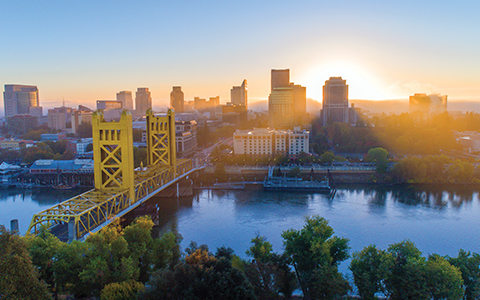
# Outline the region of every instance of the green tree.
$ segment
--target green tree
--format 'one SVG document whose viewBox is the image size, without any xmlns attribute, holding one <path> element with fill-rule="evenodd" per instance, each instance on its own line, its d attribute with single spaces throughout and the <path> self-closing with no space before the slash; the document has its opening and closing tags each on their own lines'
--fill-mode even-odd
<svg viewBox="0 0 480 300">
<path fill-rule="evenodd" d="M 322 163 L 330 163 L 334 161 L 335 157 L 334 153 L 330 151 L 325 151 L 320 157 Z"/>
<path fill-rule="evenodd" d="M 126 239 L 122 236 L 121 229 L 118 224 L 114 224 L 114 226 L 110 226 L 103 229 L 99 232 L 89 236 L 86 241 L 89 247 L 87 254 L 88 262 L 84 267 L 83 271 L 79 273 L 80 280 L 88 286 L 88 290 L 92 291 L 93 295 L 99 296 L 100 292 L 104 286 L 110 283 L 131 280 L 137 280 L 139 276 L 140 271 L 137 260 L 131 256 Z"/>
<path fill-rule="evenodd" d="M 252 245 L 245 253 L 253 259 L 251 263 L 246 263 L 246 274 L 254 288 L 256 296 L 260 299 L 277 299 L 279 294 L 283 294 L 285 298 L 290 298 L 297 285 L 296 278 L 289 265 L 290 261 L 286 254 L 279 255 L 273 252 L 272 245 L 263 237 L 258 235 L 251 240 Z"/>
<path fill-rule="evenodd" d="M 141 142 L 142 140 L 142 132 L 144 132 L 140 129 L 138 129 L 134 128 L 132 131 L 132 135 L 134 143 L 135 142 Z"/>
<path fill-rule="evenodd" d="M 375 294 L 383 291 L 383 287 L 382 283 L 385 276 L 385 271 L 383 261 L 385 258 L 385 252 L 379 249 L 374 245 L 370 245 L 359 252 L 353 253 L 352 257 L 353 257 L 349 267 L 353 274 L 355 284 L 358 289 L 358 292 L 362 299 L 369 300 L 376 299 Z"/>
<path fill-rule="evenodd" d="M 61 243 L 56 255 L 53 266 L 55 274 L 56 282 L 58 289 L 71 293 L 78 298 L 91 296 L 92 292 L 89 286 L 80 279 L 80 274 L 89 261 L 88 255 L 89 247 L 90 247 L 86 242 L 74 241 L 71 243 Z"/>
<path fill-rule="evenodd" d="M 463 284 L 462 275 L 459 269 L 451 264 L 444 258 L 437 255 L 431 255 L 426 264 L 426 274 L 427 288 L 431 298 L 435 300 L 446 299 L 458 300 L 463 299 L 463 291 L 462 286 Z"/>
<path fill-rule="evenodd" d="M 256 299 L 252 288 L 242 271 L 232 267 L 231 262 L 225 258 L 218 259 L 201 249 L 198 249 L 186 257 L 185 262 L 181 262 L 176 265 L 173 270 L 167 269 L 161 269 L 152 274 L 144 292 L 138 295 L 136 299 L 203 299 L 207 300 L 214 299 Z"/>
<path fill-rule="evenodd" d="M 376 166 L 377 172 L 382 173 L 386 171 L 388 164 L 388 158 L 387 160 L 388 155 L 388 151 L 383 148 L 377 147 L 378 148 L 373 148 L 368 151 L 368 156 L 370 160 L 376 164 Z"/>
<path fill-rule="evenodd" d="M 92 124 L 90 123 L 85 122 L 81 122 L 81 124 L 79 124 L 77 132 L 78 136 L 82 138 L 91 138 L 92 136 Z"/>
<path fill-rule="evenodd" d="M 274 269 L 272 262 L 273 253 L 271 244 L 264 237 L 258 235 L 251 240 L 252 245 L 246 252 L 247 256 L 253 257 L 252 263 L 247 264 L 247 276 L 254 287 L 255 293 L 260 299 L 272 299 L 276 298 L 277 294 L 275 290 Z"/>
<path fill-rule="evenodd" d="M 467 300 L 472 300 L 480 298 L 480 255 L 477 253 L 471 253 L 464 250 L 460 248 L 457 258 L 448 258 L 449 262 L 460 270 L 463 281 L 464 299 Z"/>
<path fill-rule="evenodd" d="M 46 282 L 49 286 L 51 290 L 56 290 L 56 281 L 54 269 L 54 262 L 59 250 L 62 245 L 58 238 L 53 235 L 47 230 L 43 227 L 40 232 L 37 236 L 29 236 L 27 239 L 27 244 L 32 263 L 36 266 L 40 273 L 40 278 Z"/>
<path fill-rule="evenodd" d="M 141 148 L 133 147 L 134 161 L 134 167 L 136 168 L 141 166 L 142 163 L 145 168 L 147 165 L 147 149 L 145 148 Z"/>
<path fill-rule="evenodd" d="M 123 230 L 123 237 L 126 241 L 128 245 L 128 256 L 132 258 L 140 269 L 139 281 L 144 282 L 148 280 L 151 271 L 153 256 L 152 250 L 154 249 L 154 242 L 151 233 L 151 229 L 153 228 L 154 224 L 150 217 L 144 216 L 138 218 Z"/>
<path fill-rule="evenodd" d="M 306 299 L 310 299 L 316 295 L 326 295 L 324 299 L 329 299 L 346 294 L 349 288 L 347 281 L 338 272 L 338 264 L 348 258 L 348 239 L 333 236 L 334 230 L 328 225 L 328 221 L 318 216 L 306 217 L 306 223 L 301 230 L 290 229 L 282 233 L 286 254 L 290 257 L 300 285 Z M 335 280 L 330 282 L 318 280 L 322 274 L 330 274 Z"/>
<path fill-rule="evenodd" d="M 219 182 L 223 182 L 227 181 L 228 176 L 223 163 L 217 163 L 214 170 L 213 177 L 215 179 Z"/>
<path fill-rule="evenodd" d="M 2 299 L 16 299 L 20 300 L 27 299 L 50 299 L 52 298 L 47 289 L 46 283 L 41 281 L 28 253 L 26 242 L 20 236 L 12 234 L 0 225 L 0 287 L 0 295 Z"/>
<path fill-rule="evenodd" d="M 385 264 L 383 268 L 387 270 L 385 278 L 385 286 L 387 294 L 389 294 L 392 300 L 401 300 L 410 299 L 415 300 L 429 299 L 429 295 L 425 278 L 426 272 L 426 267 L 425 258 L 422 257 L 420 252 L 412 242 L 408 241 L 404 241 L 400 243 L 390 245 L 387 250 L 387 254 L 384 262 Z"/>
<path fill-rule="evenodd" d="M 128 300 L 135 299 L 138 294 L 144 290 L 144 285 L 140 282 L 131 280 L 118 283 L 112 283 L 108 284 L 102 289 L 100 299 L 103 300 Z"/>
</svg>

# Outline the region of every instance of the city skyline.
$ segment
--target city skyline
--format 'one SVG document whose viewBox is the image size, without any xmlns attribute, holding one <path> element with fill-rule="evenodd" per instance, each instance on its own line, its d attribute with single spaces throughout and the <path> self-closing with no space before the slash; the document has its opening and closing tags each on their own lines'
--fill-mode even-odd
<svg viewBox="0 0 480 300">
<path fill-rule="evenodd" d="M 307 87 L 307 97 L 321 102 L 323 84 L 328 78 L 339 76 L 349 81 L 351 99 L 383 100 L 390 99 L 405 99 L 416 93 L 448 95 L 450 101 L 461 100 L 480 101 L 480 61 L 477 54 L 480 47 L 480 41 L 472 38 L 480 24 L 476 14 L 480 7 L 480 3 L 441 3 L 434 1 L 391 3 L 372 1 L 365 2 L 343 1 L 340 9 L 337 4 L 312 1 L 291 2 L 283 1 L 257 3 L 250 1 L 243 2 L 241 6 L 215 1 L 207 3 L 185 2 L 166 3 L 146 2 L 140 4 L 120 1 L 112 5 L 90 1 L 75 3 L 53 1 L 46 3 L 6 3 L 0 14 L 0 35 L 6 46 L 0 52 L 4 58 L 0 63 L 0 83 L 34 85 L 40 89 L 40 105 L 46 108 L 61 105 L 63 97 L 71 107 L 82 103 L 93 107 L 96 99 L 113 99 L 118 91 L 134 91 L 139 87 L 149 87 L 153 98 L 153 106 L 168 105 L 172 86 L 182 86 L 186 100 L 219 94 L 221 103 L 229 102 L 231 88 L 243 79 L 248 79 L 249 101 L 254 102 L 267 99 L 270 91 L 270 69 L 290 69 L 292 81 Z"/>
</svg>

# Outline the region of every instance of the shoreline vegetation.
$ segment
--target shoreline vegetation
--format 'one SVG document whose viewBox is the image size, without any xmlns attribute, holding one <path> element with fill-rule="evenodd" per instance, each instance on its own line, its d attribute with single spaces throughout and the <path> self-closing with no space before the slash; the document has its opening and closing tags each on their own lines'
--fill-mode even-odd
<svg viewBox="0 0 480 300">
<path fill-rule="evenodd" d="M 22 237 L 0 226 L 0 268 L 0 296 L 10 299 L 100 299 L 104 300 L 123 299 L 350 299 L 477 299 L 480 295 L 480 255 L 460 249 L 456 258 L 431 254 L 427 257 L 410 241 L 406 240 L 391 245 L 386 249 L 380 249 L 374 245 L 365 246 L 361 251 L 351 253 L 348 239 L 334 235 L 334 231 L 326 219 L 318 216 L 306 217 L 303 228 L 285 230 L 282 234 L 284 253 L 275 253 L 267 237 L 257 235 L 251 239 L 251 246 L 242 258 L 225 245 L 213 252 L 205 245 L 199 245 L 193 241 L 182 251 L 180 244 L 182 237 L 174 230 L 157 237 L 152 236 L 153 221 L 148 217 L 139 217 L 126 227 L 122 227 L 119 220 L 90 237 L 84 242 L 75 241 L 69 244 L 60 241 L 45 229 L 39 235 Z M 354 282 L 349 282 L 346 276 L 338 271 L 338 264 L 352 257 L 349 268 Z M 293 296 L 294 291 L 301 291 L 302 296 Z"/>
</svg>

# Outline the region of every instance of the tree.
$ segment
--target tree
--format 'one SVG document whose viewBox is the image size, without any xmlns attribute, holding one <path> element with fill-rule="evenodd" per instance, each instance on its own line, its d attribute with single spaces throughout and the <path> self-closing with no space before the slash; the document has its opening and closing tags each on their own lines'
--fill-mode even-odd
<svg viewBox="0 0 480 300">
<path fill-rule="evenodd" d="M 368 151 L 368 156 L 370 160 L 376 164 L 376 166 L 377 172 L 382 173 L 386 171 L 387 170 L 388 162 L 387 155 L 388 157 L 388 151 L 383 148 L 377 147 L 378 148 L 373 148 Z"/>
<path fill-rule="evenodd" d="M 152 274 L 144 292 L 138 295 L 136 299 L 203 299 L 207 300 L 214 299 L 255 299 L 252 287 L 247 280 L 244 274 L 237 269 L 233 268 L 231 262 L 225 258 L 218 259 L 210 255 L 208 252 L 201 249 L 198 249 L 186 257 L 185 262 L 181 262 L 175 266 L 173 270 L 167 269 L 161 269 Z"/>
<path fill-rule="evenodd" d="M 47 283 L 51 290 L 56 290 L 56 281 L 54 269 L 54 265 L 55 259 L 62 244 L 58 238 L 53 235 L 47 230 L 43 227 L 40 232 L 37 236 L 29 236 L 27 239 L 27 243 L 30 256 L 31 256 L 32 262 L 38 269 L 40 273 L 40 278 Z"/>
<path fill-rule="evenodd" d="M 134 161 L 134 167 L 136 168 L 141 166 L 142 163 L 144 167 L 147 166 L 147 149 L 145 148 L 141 148 L 133 147 Z"/>
<path fill-rule="evenodd" d="M 305 218 L 306 223 L 301 230 L 290 229 L 282 233 L 286 254 L 290 257 L 300 285 L 306 299 L 309 299 L 317 295 L 325 295 L 325 299 L 329 299 L 346 294 L 349 288 L 348 283 L 338 272 L 338 264 L 348 258 L 348 239 L 333 236 L 334 231 L 328 224 L 327 220 L 318 216 L 314 216 Z M 331 282 L 327 281 L 318 281 L 322 274 L 328 274 L 337 280 Z"/>
<path fill-rule="evenodd" d="M 477 253 L 473 253 L 467 252 L 460 248 L 457 258 L 447 258 L 448 261 L 454 266 L 458 268 L 461 272 L 462 280 L 463 278 L 464 299 L 468 300 L 472 300 L 480 298 L 480 255 Z"/>
<path fill-rule="evenodd" d="M 330 151 L 325 151 L 320 157 L 322 163 L 330 163 L 334 161 L 335 155 Z"/>
<path fill-rule="evenodd" d="M 420 300 L 423 299 L 427 300 L 429 297 L 426 281 L 425 279 L 426 269 L 425 259 L 421 256 L 421 252 L 416 247 L 413 243 L 407 240 L 400 243 L 390 245 L 387 250 L 387 254 L 384 261 L 384 269 L 387 270 L 385 278 L 385 287 L 387 292 L 392 300 L 416 299 Z"/>
<path fill-rule="evenodd" d="M 153 239 L 151 235 L 151 229 L 153 228 L 154 224 L 150 216 L 144 216 L 135 219 L 132 223 L 123 230 L 123 238 L 127 241 L 129 254 L 128 252 L 127 256 L 131 257 L 139 268 L 139 281 L 144 282 L 148 281 L 152 265 L 152 259 Z"/>
<path fill-rule="evenodd" d="M 129 300 L 134 299 L 138 294 L 144 290 L 144 285 L 140 282 L 131 280 L 118 283 L 112 283 L 108 284 L 102 289 L 100 299 L 103 300 Z"/>
<path fill-rule="evenodd" d="M 131 254 L 127 240 L 123 237 L 119 223 L 113 223 L 115 225 L 106 227 L 99 232 L 91 235 L 86 239 L 89 249 L 87 253 L 87 263 L 79 275 L 81 281 L 87 285 L 89 291 L 98 296 L 105 285 L 115 282 L 120 282 L 130 280 L 137 280 L 140 273 L 138 262 Z"/>
<path fill-rule="evenodd" d="M 382 263 L 385 258 L 385 252 L 379 249 L 374 245 L 370 245 L 359 252 L 353 253 L 352 257 L 353 257 L 349 267 L 353 274 L 355 284 L 361 297 L 366 300 L 376 299 L 375 293 L 383 291 L 382 283 L 386 272 Z"/>
<path fill-rule="evenodd" d="M 435 300 L 446 299 L 459 300 L 463 298 L 463 291 L 462 287 L 463 283 L 461 272 L 458 268 L 452 265 L 444 258 L 437 255 L 431 255 L 426 263 L 426 273 L 427 289 L 431 298 Z"/>
<path fill-rule="evenodd" d="M 258 235 L 251 240 L 252 245 L 246 252 L 247 255 L 253 258 L 252 262 L 246 264 L 246 274 L 254 288 L 256 296 L 260 299 L 277 299 L 279 294 L 283 294 L 286 298 L 290 298 L 297 285 L 295 275 L 289 267 L 289 259 L 287 255 L 279 255 L 273 252 L 271 243 L 268 242 L 265 237 L 264 237 Z"/>
<path fill-rule="evenodd" d="M 142 141 L 142 137 L 143 131 L 140 129 L 135 128 L 132 130 L 133 142 L 140 142 Z"/>
<path fill-rule="evenodd" d="M 223 182 L 227 181 L 228 176 L 223 163 L 217 163 L 214 170 L 213 177 L 219 182 Z"/>
<path fill-rule="evenodd" d="M 90 123 L 84 122 L 80 122 L 82 123 L 78 125 L 78 128 L 77 133 L 79 137 L 84 138 L 91 138 L 92 136 L 92 124 Z"/>
<path fill-rule="evenodd" d="M 52 298 L 47 289 L 46 283 L 40 280 L 37 272 L 30 258 L 25 241 L 19 236 L 11 233 L 0 225 L 0 271 L 0 294 L 2 299 L 36 299 L 50 299 Z"/>
<path fill-rule="evenodd" d="M 89 285 L 84 283 L 80 278 L 80 274 L 89 261 L 88 254 L 89 248 L 90 246 L 85 242 L 74 241 L 71 243 L 61 243 L 56 255 L 53 266 L 54 269 L 57 287 L 61 290 L 72 292 L 76 298 L 89 297 L 92 293 Z"/>
</svg>

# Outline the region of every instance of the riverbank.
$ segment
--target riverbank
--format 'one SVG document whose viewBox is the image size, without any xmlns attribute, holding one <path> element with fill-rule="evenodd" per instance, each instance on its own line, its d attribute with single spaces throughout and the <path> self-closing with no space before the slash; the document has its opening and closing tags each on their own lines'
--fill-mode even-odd
<svg viewBox="0 0 480 300">
<path fill-rule="evenodd" d="M 279 168 L 283 174 L 287 174 L 290 172 L 298 171 L 298 176 L 305 180 L 313 179 L 322 180 L 328 176 L 329 171 L 332 176 L 335 183 L 347 183 L 364 184 L 382 182 L 375 176 L 376 174 L 375 167 L 359 167 L 337 166 L 328 167 L 308 166 L 284 166 Z M 225 169 L 228 180 L 232 182 L 251 181 L 263 181 L 268 175 L 269 166 L 225 166 Z M 214 182 L 215 165 L 205 167 L 203 181 L 208 182 Z M 389 183 L 385 181 L 384 183 Z"/>
</svg>

